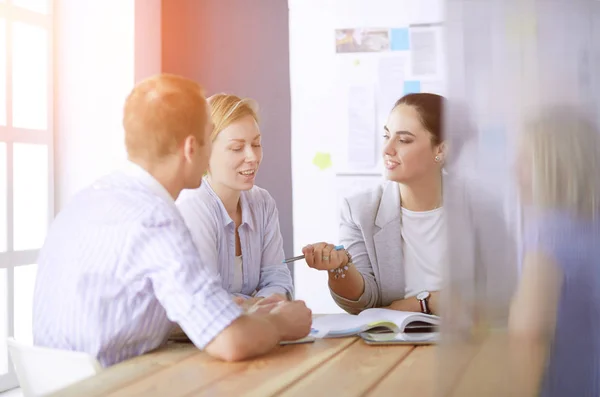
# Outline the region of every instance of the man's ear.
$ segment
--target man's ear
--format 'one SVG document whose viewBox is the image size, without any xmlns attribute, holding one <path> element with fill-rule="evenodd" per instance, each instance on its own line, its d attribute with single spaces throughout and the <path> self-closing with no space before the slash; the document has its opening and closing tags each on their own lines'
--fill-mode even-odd
<svg viewBox="0 0 600 397">
<path fill-rule="evenodd" d="M 191 162 L 195 154 L 196 150 L 198 150 L 198 144 L 197 139 L 192 135 L 190 135 L 184 139 L 182 150 L 183 148 L 183 154 L 186 160 L 186 161 Z"/>
</svg>

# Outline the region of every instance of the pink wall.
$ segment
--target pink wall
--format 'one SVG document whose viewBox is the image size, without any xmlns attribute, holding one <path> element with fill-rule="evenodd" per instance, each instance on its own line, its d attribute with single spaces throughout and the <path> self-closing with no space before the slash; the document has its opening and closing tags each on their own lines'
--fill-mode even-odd
<svg viewBox="0 0 600 397">
<path fill-rule="evenodd" d="M 162 71 L 180 74 L 198 81 L 206 88 L 209 95 L 218 92 L 229 92 L 255 98 L 261 106 L 264 159 L 257 180 L 258 185 L 268 190 L 277 202 L 286 255 L 292 255 L 292 199 L 290 145 L 291 140 L 289 68 L 288 10 L 287 0 L 226 0 L 210 1 L 184 0 L 172 1 L 162 1 Z"/>
</svg>

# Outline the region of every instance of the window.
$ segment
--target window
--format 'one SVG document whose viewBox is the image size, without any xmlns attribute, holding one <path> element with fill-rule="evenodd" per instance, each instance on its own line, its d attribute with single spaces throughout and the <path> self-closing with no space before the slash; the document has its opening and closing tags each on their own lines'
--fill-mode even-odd
<svg viewBox="0 0 600 397">
<path fill-rule="evenodd" d="M 33 291 L 37 266 L 35 263 L 50 221 L 54 214 L 53 191 L 53 166 L 52 47 L 53 39 L 52 0 L 0 0 L 0 392 L 17 386 L 16 378 L 7 351 L 6 338 L 10 336 L 25 342 L 32 342 L 31 320 Z"/>
</svg>

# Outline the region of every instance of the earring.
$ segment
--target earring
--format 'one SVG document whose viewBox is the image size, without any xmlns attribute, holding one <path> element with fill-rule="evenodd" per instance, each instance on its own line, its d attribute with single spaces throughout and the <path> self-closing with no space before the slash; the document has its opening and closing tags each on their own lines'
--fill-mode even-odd
<svg viewBox="0 0 600 397">
<path fill-rule="evenodd" d="M 441 156 L 436 156 L 435 159 L 436 162 L 439 162 L 441 160 L 440 157 Z"/>
</svg>

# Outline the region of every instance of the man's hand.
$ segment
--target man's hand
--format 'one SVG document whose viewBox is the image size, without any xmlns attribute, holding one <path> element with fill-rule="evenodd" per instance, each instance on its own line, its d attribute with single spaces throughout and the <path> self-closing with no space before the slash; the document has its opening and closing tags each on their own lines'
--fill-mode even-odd
<svg viewBox="0 0 600 397">
<path fill-rule="evenodd" d="M 274 294 L 264 298 L 260 297 L 254 298 L 253 302 L 247 309 L 247 313 L 261 313 L 265 314 L 269 313 L 276 307 L 280 304 L 287 301 L 286 297 L 279 294 Z"/>
<path fill-rule="evenodd" d="M 312 311 L 308 309 L 303 301 L 279 301 L 269 314 L 269 318 L 277 328 L 283 341 L 290 341 L 299 339 L 307 336 L 310 332 L 312 321 Z"/>
<path fill-rule="evenodd" d="M 234 296 L 233 301 L 237 304 L 246 312 L 250 313 L 259 312 L 268 313 L 270 309 L 274 308 L 276 303 L 287 301 L 287 297 L 283 295 L 279 294 L 273 294 L 265 298 L 261 296 L 249 298 L 245 298 L 241 296 Z"/>
</svg>

